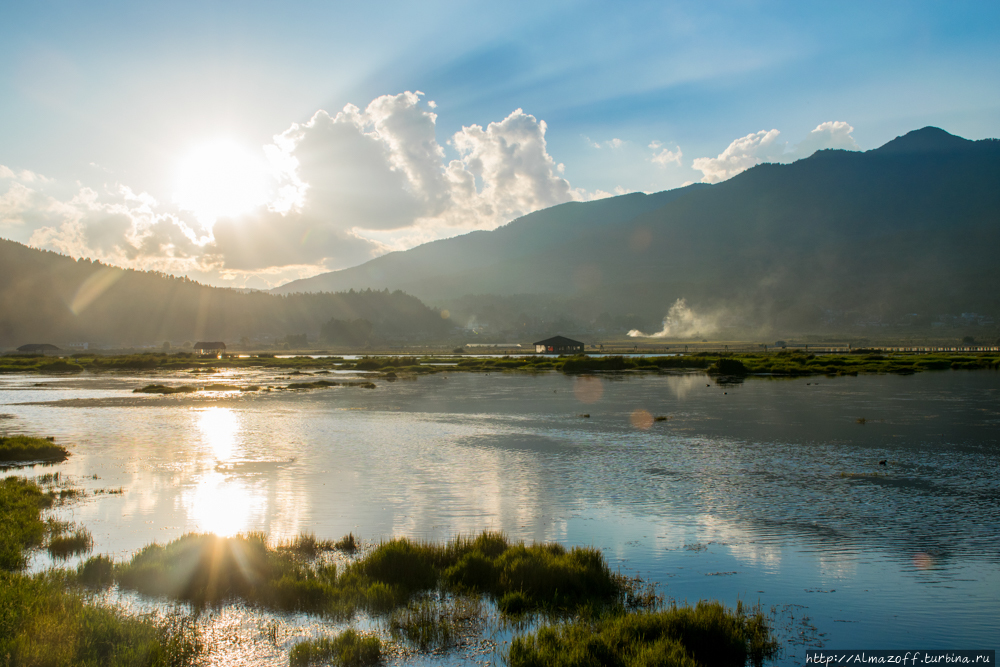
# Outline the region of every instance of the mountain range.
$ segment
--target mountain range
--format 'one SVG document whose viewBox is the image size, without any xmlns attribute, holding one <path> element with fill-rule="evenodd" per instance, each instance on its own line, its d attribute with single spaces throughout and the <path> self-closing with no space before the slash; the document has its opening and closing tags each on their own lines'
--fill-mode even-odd
<svg viewBox="0 0 1000 667">
<path fill-rule="evenodd" d="M 761 164 L 717 185 L 696 184 L 656 194 L 635 193 L 591 202 L 572 202 L 531 213 L 495 230 L 475 232 L 384 255 L 359 266 L 288 283 L 272 291 L 281 294 L 366 288 L 402 290 L 473 320 L 484 319 L 484 309 L 505 310 L 510 323 L 557 312 L 577 322 L 631 318 L 653 327 L 675 306 L 687 306 L 675 316 L 692 318 L 706 330 L 723 326 L 746 331 L 817 330 L 908 321 L 929 326 L 934 319 L 965 313 L 1000 314 L 1000 272 L 996 258 L 1000 243 L 1000 140 L 971 141 L 928 126 L 869 151 L 822 150 L 792 164 Z"/>
</svg>

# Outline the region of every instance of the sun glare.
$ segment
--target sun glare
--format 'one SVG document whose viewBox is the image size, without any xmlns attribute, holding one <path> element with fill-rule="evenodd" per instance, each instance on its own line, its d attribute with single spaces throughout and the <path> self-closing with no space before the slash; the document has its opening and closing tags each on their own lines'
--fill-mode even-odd
<svg viewBox="0 0 1000 667">
<path fill-rule="evenodd" d="M 178 162 L 174 201 L 180 208 L 193 212 L 200 222 L 211 225 L 220 217 L 235 216 L 246 213 L 268 201 L 270 187 L 267 164 L 261 156 L 229 139 L 218 139 L 198 146 Z"/>
</svg>

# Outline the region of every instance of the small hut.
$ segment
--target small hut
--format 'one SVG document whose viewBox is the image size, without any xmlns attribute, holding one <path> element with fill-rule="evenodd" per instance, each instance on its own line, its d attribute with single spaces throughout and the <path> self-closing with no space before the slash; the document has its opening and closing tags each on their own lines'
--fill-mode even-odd
<svg viewBox="0 0 1000 667">
<path fill-rule="evenodd" d="M 570 354 L 583 353 L 585 347 L 584 343 L 561 336 L 555 336 L 550 338 L 534 343 L 536 353 L 549 354 Z"/>
<path fill-rule="evenodd" d="M 192 348 L 199 354 L 214 354 L 219 355 L 225 353 L 226 349 L 226 346 L 224 342 L 197 342 Z"/>
</svg>

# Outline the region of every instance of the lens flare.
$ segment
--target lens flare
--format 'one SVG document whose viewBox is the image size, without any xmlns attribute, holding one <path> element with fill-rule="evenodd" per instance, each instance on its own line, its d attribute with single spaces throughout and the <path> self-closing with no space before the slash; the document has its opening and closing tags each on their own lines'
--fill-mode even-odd
<svg viewBox="0 0 1000 667">
<path fill-rule="evenodd" d="M 575 379 L 573 391 L 576 398 L 581 402 L 587 404 L 595 403 L 602 398 L 604 391 L 604 386 L 602 381 L 592 376 L 580 376 Z"/>
<path fill-rule="evenodd" d="M 630 414 L 630 421 L 633 427 L 643 430 L 648 430 L 654 424 L 654 419 L 652 415 L 649 411 L 642 409 L 637 409 Z"/>
</svg>

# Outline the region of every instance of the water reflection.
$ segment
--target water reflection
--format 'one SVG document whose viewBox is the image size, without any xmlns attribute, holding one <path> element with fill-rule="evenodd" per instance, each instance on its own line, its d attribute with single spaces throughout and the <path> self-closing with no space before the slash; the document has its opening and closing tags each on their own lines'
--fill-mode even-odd
<svg viewBox="0 0 1000 667">
<path fill-rule="evenodd" d="M 249 529 L 265 511 L 267 507 L 266 497 L 243 480 L 215 471 L 211 471 L 203 476 L 194 488 L 182 494 L 181 500 L 197 532 L 211 532 L 221 536 L 231 536 Z"/>
<path fill-rule="evenodd" d="M 233 457 L 240 428 L 240 422 L 236 412 L 230 408 L 218 407 L 210 407 L 193 411 L 197 414 L 197 428 L 201 432 L 203 439 L 211 450 L 217 460 L 225 462 Z"/>
<path fill-rule="evenodd" d="M 255 490 L 245 479 L 216 468 L 200 475 L 195 485 L 181 494 L 180 500 L 196 530 L 200 532 L 212 532 L 222 536 L 231 536 L 248 529 L 256 517 L 264 513 L 267 506 L 266 497 Z M 228 407 L 210 407 L 194 410 L 195 422 L 204 444 L 218 465 L 232 461 L 237 456 L 241 424 L 239 413 Z"/>
</svg>

